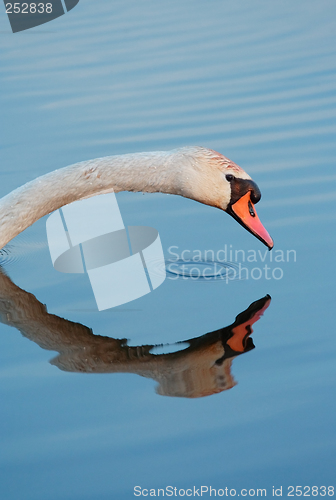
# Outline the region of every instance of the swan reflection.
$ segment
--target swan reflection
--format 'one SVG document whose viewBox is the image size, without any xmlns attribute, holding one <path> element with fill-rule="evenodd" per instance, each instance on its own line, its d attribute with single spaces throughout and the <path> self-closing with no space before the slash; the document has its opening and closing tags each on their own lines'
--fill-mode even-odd
<svg viewBox="0 0 336 500">
<path fill-rule="evenodd" d="M 254 344 L 250 336 L 252 332 L 252 325 L 257 322 L 272 300 L 269 295 L 254 302 L 244 311 L 239 314 L 231 325 L 195 338 L 189 339 L 182 342 L 164 346 L 147 345 L 137 346 L 129 346 L 126 339 L 117 339 L 93 334 L 92 330 L 84 325 L 66 320 L 47 312 L 46 307 L 37 300 L 35 296 L 21 289 L 13 283 L 9 277 L 0 270 L 0 319 L 2 323 L 15 327 L 26 337 L 45 349 L 60 352 L 50 363 L 65 371 L 89 373 L 132 373 L 155 380 L 158 384 L 156 391 L 159 395 L 193 398 L 211 395 L 232 388 L 236 383 L 231 373 L 231 364 L 235 357 L 254 348 Z"/>
</svg>

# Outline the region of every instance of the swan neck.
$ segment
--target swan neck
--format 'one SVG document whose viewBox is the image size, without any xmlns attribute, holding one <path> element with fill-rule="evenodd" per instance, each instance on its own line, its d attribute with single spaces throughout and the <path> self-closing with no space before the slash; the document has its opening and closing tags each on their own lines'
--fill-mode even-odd
<svg viewBox="0 0 336 500">
<path fill-rule="evenodd" d="M 129 191 L 158 192 L 177 194 L 183 194 L 180 187 L 181 181 L 181 173 L 176 151 L 169 152 L 143 153 L 107 157 L 83 162 L 60 169 L 40 177 L 22 186 L 0 200 L 0 249 L 18 234 L 42 217 L 54 211 L 67 204 L 96 195 L 111 192 Z"/>
</svg>

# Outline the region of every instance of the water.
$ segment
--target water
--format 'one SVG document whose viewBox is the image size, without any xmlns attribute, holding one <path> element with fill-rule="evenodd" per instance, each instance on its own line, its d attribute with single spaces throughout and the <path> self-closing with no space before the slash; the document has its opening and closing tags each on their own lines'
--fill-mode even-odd
<svg viewBox="0 0 336 500">
<path fill-rule="evenodd" d="M 132 499 L 134 486 L 149 488 L 208 486 L 215 488 L 266 488 L 268 497 L 282 485 L 284 497 L 288 486 L 335 486 L 335 380 L 334 289 L 335 209 L 335 57 L 334 2 L 207 2 L 98 2 L 81 1 L 71 13 L 37 29 L 12 35 L 4 11 L 1 17 L 1 107 L 4 126 L 1 138 L 1 196 L 36 176 L 77 161 L 114 154 L 169 149 L 195 143 L 218 150 L 246 169 L 258 184 L 263 194 L 257 213 L 276 242 L 271 253 L 225 213 L 176 196 L 123 193 L 116 195 L 125 225 L 150 225 L 159 231 L 166 259 L 193 259 L 196 254 L 228 262 L 233 268 L 246 267 L 240 279 L 200 279 L 171 275 L 159 289 L 131 303 L 98 313 L 86 276 L 58 274 L 51 265 L 43 219 L 14 239 L 1 257 L 6 276 L 1 277 L 0 375 L 1 379 L 1 499 Z M 205 384 L 212 345 L 222 353 L 221 343 L 194 345 L 190 341 L 233 324 L 237 315 L 269 293 L 272 302 L 253 326 L 254 349 L 233 359 L 221 391 L 201 398 L 156 394 L 158 383 L 167 390 L 165 374 L 177 373 L 174 384 L 189 362 L 188 380 Z M 154 357 L 154 365 L 119 366 L 107 373 L 103 358 L 126 352 L 125 344 L 128 339 L 129 352 Z M 64 343 L 78 327 L 77 345 L 57 358 L 56 344 Z M 91 365 L 83 355 L 86 336 L 92 351 Z M 58 330 L 60 337 L 46 333 L 45 321 Z"/>
</svg>

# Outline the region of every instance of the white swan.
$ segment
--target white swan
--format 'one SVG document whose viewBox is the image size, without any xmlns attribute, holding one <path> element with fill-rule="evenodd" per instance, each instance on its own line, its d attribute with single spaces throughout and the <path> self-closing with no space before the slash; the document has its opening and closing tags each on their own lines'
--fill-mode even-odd
<svg viewBox="0 0 336 500">
<path fill-rule="evenodd" d="M 244 170 L 224 156 L 212 150 L 200 147 L 185 147 L 171 151 L 140 153 L 106 157 L 82 162 L 54 171 L 25 184 L 0 200 L 0 248 L 7 244 L 10 240 L 43 216 L 71 202 L 103 193 L 125 191 L 160 192 L 178 195 L 193 199 L 199 202 L 222 209 L 231 215 L 244 227 L 271 249 L 273 245 L 273 241 L 261 223 L 253 207 L 260 199 L 261 195 L 258 187 Z"/>
</svg>

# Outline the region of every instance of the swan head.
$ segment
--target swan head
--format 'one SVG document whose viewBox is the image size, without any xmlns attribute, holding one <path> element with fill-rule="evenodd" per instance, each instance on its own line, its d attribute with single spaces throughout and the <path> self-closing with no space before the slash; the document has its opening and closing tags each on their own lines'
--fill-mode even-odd
<svg viewBox="0 0 336 500">
<path fill-rule="evenodd" d="M 259 187 L 243 169 L 233 162 L 219 153 L 210 149 L 200 148 L 186 148 L 185 154 L 189 156 L 189 167 L 183 183 L 183 195 L 194 199 L 208 205 L 216 207 L 226 212 L 231 216 L 241 225 L 261 241 L 271 250 L 274 244 L 272 239 L 262 224 L 258 216 L 254 205 L 259 202 L 261 198 L 261 193 Z"/>
</svg>

